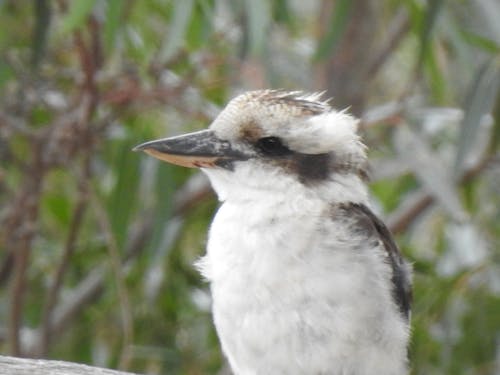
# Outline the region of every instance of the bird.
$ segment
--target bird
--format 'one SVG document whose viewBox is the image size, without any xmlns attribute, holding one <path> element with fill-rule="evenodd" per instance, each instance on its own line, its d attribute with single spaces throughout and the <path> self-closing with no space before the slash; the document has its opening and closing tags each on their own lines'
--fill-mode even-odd
<svg viewBox="0 0 500 375">
<path fill-rule="evenodd" d="M 265 374 L 400 375 L 408 373 L 408 344 L 410 336 L 410 313 L 412 298 L 411 266 L 402 256 L 387 226 L 372 211 L 368 188 L 369 166 L 364 145 L 358 133 L 358 120 L 346 110 L 335 110 L 321 93 L 269 89 L 244 92 L 232 99 L 207 129 L 177 136 L 149 141 L 134 148 L 164 161 L 181 166 L 201 169 L 207 176 L 220 201 L 220 205 L 209 228 L 206 253 L 197 263 L 200 272 L 210 284 L 213 320 L 222 349 L 235 375 Z"/>
</svg>

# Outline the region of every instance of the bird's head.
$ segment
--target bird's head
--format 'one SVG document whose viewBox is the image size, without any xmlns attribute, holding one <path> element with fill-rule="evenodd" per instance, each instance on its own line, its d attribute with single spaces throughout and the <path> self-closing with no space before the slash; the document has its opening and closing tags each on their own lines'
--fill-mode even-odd
<svg viewBox="0 0 500 375">
<path fill-rule="evenodd" d="M 316 94 L 309 95 L 298 92 L 289 92 L 273 90 L 249 91 L 233 99 L 213 122 L 209 129 L 174 137 L 151 141 L 138 146 L 133 150 L 141 150 L 159 159 L 182 166 L 201 168 L 209 177 L 221 200 L 225 200 L 233 191 L 250 190 L 279 192 L 298 185 L 309 188 L 328 185 L 336 182 L 345 186 L 347 195 L 349 189 L 362 185 L 367 173 L 367 164 L 364 147 L 357 134 L 357 120 L 345 112 L 336 112 Z"/>
</svg>

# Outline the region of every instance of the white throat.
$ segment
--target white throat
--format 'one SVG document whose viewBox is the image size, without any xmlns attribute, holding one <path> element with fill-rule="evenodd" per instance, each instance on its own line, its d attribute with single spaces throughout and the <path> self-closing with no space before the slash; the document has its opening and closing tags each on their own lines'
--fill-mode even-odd
<svg viewBox="0 0 500 375">
<path fill-rule="evenodd" d="M 306 204 L 310 201 L 317 201 L 326 204 L 349 202 L 368 204 L 368 192 L 366 186 L 359 176 L 352 174 L 337 174 L 324 181 L 313 183 L 309 186 L 299 181 L 296 176 L 288 175 L 283 171 L 248 161 L 237 164 L 232 172 L 220 169 L 202 169 L 207 174 L 218 197 L 221 202 L 232 201 L 263 200 L 262 205 L 277 203 L 276 200 L 287 202 L 287 206 L 300 204 L 297 208 L 301 211 L 301 204 Z"/>
</svg>

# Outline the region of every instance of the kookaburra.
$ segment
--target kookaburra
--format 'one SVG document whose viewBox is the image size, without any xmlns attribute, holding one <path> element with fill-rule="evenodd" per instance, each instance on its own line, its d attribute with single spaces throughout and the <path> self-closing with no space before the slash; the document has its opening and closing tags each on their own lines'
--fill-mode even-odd
<svg viewBox="0 0 500 375">
<path fill-rule="evenodd" d="M 209 230 L 207 252 L 197 265 L 211 286 L 213 317 L 222 348 L 235 374 L 249 375 L 256 374 L 402 375 L 407 373 L 407 351 L 411 295 L 410 269 L 398 250 L 387 227 L 371 210 L 367 186 L 367 161 L 364 146 L 357 134 L 357 120 L 344 111 L 335 111 L 317 95 L 276 90 L 249 91 L 233 99 L 206 130 L 144 143 L 135 148 L 167 162 L 188 167 L 197 167 L 207 174 L 221 203 Z"/>
</svg>

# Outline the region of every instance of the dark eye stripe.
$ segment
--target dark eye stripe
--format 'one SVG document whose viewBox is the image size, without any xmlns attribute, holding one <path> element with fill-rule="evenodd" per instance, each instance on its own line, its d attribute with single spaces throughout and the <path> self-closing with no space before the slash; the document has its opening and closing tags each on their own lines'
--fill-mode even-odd
<svg viewBox="0 0 500 375">
<path fill-rule="evenodd" d="M 256 146 L 259 151 L 265 155 L 270 156 L 283 156 L 292 153 L 290 149 L 283 144 L 280 138 L 271 136 L 272 137 L 267 137 L 261 138 L 257 141 Z"/>
</svg>

